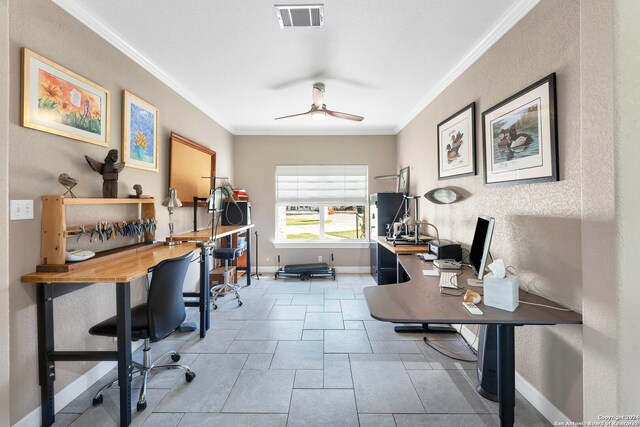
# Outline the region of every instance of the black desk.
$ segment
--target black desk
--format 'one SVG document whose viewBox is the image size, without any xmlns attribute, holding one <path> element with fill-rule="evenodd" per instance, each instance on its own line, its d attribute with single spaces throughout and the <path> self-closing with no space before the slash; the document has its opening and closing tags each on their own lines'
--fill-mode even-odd
<svg viewBox="0 0 640 427">
<path fill-rule="evenodd" d="M 378 320 L 395 323 L 443 323 L 466 324 L 497 324 L 498 358 L 498 381 L 499 415 L 502 426 L 512 426 L 514 422 L 515 392 L 515 350 L 514 327 L 527 325 L 582 324 L 582 316 L 575 312 L 560 311 L 521 303 L 513 313 L 486 306 L 481 303 L 477 306 L 484 312 L 482 316 L 471 315 L 462 305 L 462 298 L 441 295 L 439 291 L 439 277 L 424 276 L 421 270 L 431 268 L 431 263 L 425 263 L 413 255 L 401 255 L 398 259 L 411 279 L 406 283 L 368 287 L 363 290 L 372 317 Z M 552 305 L 556 305 L 549 300 L 526 293 L 520 290 L 520 300 Z M 459 285 L 464 286 L 466 279 L 474 276 L 469 269 L 465 268 L 463 275 L 457 278 Z"/>
</svg>

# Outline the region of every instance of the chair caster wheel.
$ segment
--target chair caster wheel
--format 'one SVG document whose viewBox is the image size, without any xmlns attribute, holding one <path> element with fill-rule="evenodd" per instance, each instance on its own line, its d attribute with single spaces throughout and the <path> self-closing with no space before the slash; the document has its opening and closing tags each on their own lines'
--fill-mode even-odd
<svg viewBox="0 0 640 427">
<path fill-rule="evenodd" d="M 192 382 L 196 375 L 194 372 L 188 372 L 186 373 L 185 374 L 185 378 L 188 383 Z"/>
<path fill-rule="evenodd" d="M 97 397 L 94 397 L 92 403 L 93 406 L 97 406 L 103 403 L 103 396 L 101 395 Z"/>
<path fill-rule="evenodd" d="M 243 302 L 242 304 L 242 301 L 238 300 L 238 306 L 242 306 Z"/>
<path fill-rule="evenodd" d="M 181 355 L 177 354 L 173 354 L 172 353 L 171 358 L 174 362 L 178 362 L 181 358 Z"/>
<path fill-rule="evenodd" d="M 217 310 L 218 307 L 215 303 L 213 306 L 213 310 Z"/>
<path fill-rule="evenodd" d="M 141 403 L 139 401 L 137 404 L 137 411 L 140 412 L 147 408 L 147 403 L 146 401 Z"/>
</svg>

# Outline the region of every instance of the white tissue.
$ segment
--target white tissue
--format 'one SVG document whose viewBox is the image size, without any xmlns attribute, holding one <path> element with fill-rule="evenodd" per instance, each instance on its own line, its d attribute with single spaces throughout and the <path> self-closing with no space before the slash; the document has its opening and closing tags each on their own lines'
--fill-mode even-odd
<svg viewBox="0 0 640 427">
<path fill-rule="evenodd" d="M 493 274 L 493 277 L 496 278 L 501 279 L 505 278 L 506 270 L 504 265 L 504 261 L 501 259 L 495 259 L 488 267 Z"/>
</svg>

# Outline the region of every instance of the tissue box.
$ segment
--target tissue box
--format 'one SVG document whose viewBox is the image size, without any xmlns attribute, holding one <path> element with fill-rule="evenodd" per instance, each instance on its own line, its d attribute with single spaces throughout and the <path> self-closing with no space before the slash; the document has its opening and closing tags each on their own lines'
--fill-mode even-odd
<svg viewBox="0 0 640 427">
<path fill-rule="evenodd" d="M 504 278 L 495 278 L 492 273 L 484 276 L 483 295 L 485 305 L 512 312 L 519 306 L 519 285 L 518 276 L 512 275 L 508 275 Z"/>
</svg>

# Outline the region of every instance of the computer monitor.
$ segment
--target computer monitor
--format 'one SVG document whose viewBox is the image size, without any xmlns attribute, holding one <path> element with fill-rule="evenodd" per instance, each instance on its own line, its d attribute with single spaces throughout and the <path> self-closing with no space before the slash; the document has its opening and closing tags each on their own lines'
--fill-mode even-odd
<svg viewBox="0 0 640 427">
<path fill-rule="evenodd" d="M 478 279 L 481 280 L 483 277 L 488 255 L 495 222 L 495 219 L 490 217 L 480 216 L 478 218 L 472 245 L 470 249 L 469 258 L 470 264 Z"/>
</svg>

